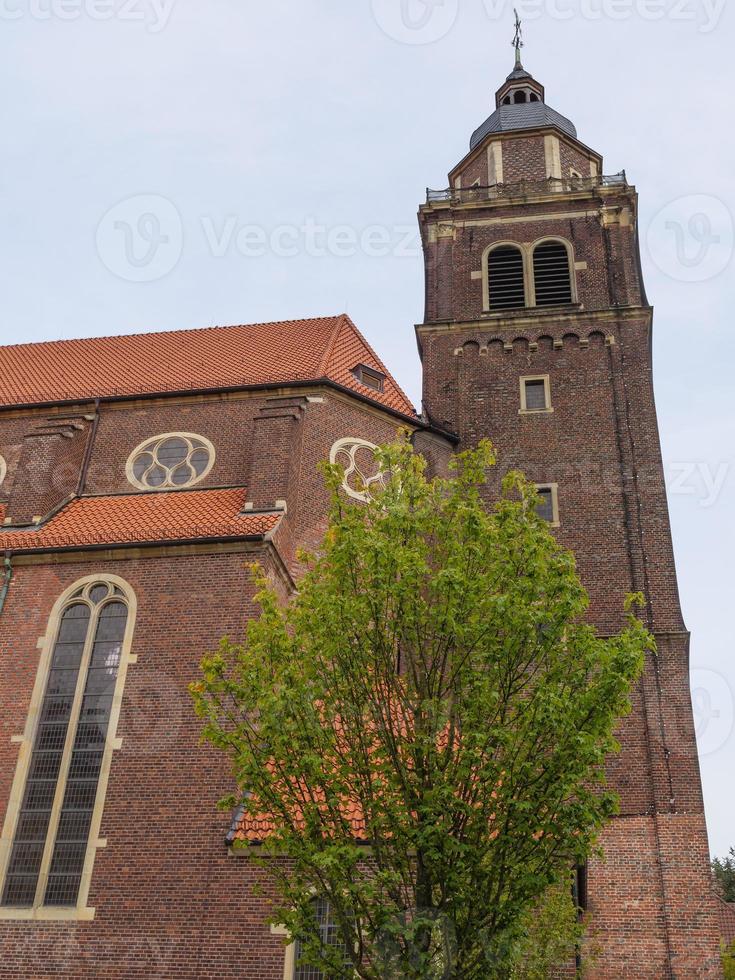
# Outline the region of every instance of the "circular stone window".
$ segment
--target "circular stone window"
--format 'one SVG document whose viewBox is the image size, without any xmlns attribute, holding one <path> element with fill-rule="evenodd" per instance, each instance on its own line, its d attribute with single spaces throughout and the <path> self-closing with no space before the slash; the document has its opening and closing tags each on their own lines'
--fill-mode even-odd
<svg viewBox="0 0 735 980">
<path fill-rule="evenodd" d="M 358 500 L 367 501 L 370 496 L 370 488 L 375 485 L 383 486 L 384 476 L 375 457 L 376 445 L 358 438 L 348 437 L 339 440 L 333 444 L 330 453 L 330 462 L 342 466 L 344 470 L 342 487 L 348 495 Z"/>
<path fill-rule="evenodd" d="M 4 457 L 0 456 L 0 486 L 4 483 L 7 473 L 7 465 Z"/>
<path fill-rule="evenodd" d="M 126 470 L 128 480 L 136 487 L 147 490 L 181 489 L 199 483 L 210 471 L 215 461 L 215 449 L 210 441 L 201 436 L 189 433 L 168 433 L 145 441 L 136 448 L 128 459 Z"/>
</svg>

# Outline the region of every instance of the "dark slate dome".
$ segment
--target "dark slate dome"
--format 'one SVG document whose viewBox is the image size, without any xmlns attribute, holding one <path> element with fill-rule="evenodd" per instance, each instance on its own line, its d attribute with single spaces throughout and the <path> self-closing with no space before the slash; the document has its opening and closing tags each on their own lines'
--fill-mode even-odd
<svg viewBox="0 0 735 980">
<path fill-rule="evenodd" d="M 474 149 L 489 133 L 511 131 L 550 126 L 555 126 L 573 138 L 577 137 L 576 127 L 570 120 L 542 102 L 528 102 L 523 104 L 501 105 L 473 134 L 470 141 L 470 150 Z"/>
<path fill-rule="evenodd" d="M 554 126 L 573 138 L 577 137 L 576 128 L 571 121 L 546 104 L 544 88 L 521 64 L 518 51 L 514 69 L 496 94 L 496 110 L 473 134 L 470 141 L 471 150 L 481 143 L 488 134 L 543 127 Z"/>
</svg>

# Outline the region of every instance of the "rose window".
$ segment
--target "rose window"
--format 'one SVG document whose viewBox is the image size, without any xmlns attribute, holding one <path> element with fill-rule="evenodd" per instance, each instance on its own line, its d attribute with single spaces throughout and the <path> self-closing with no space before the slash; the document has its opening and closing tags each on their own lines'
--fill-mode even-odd
<svg viewBox="0 0 735 980">
<path fill-rule="evenodd" d="M 370 498 L 371 487 L 384 485 L 384 475 L 375 456 L 376 446 L 364 440 L 356 438 L 344 438 L 336 442 L 332 447 L 330 454 L 330 462 L 344 468 L 343 488 L 348 495 L 364 502 Z"/>
<path fill-rule="evenodd" d="M 214 448 L 209 441 L 200 436 L 187 433 L 170 433 L 147 441 L 139 446 L 131 455 L 127 468 L 128 478 L 132 484 L 142 489 L 174 489 L 192 486 L 204 478 L 213 467 L 215 455 Z"/>
</svg>

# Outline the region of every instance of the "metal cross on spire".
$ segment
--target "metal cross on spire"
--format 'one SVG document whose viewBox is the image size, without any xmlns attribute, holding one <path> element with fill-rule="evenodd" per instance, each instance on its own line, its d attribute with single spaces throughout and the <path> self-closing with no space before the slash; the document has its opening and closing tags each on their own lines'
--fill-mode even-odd
<svg viewBox="0 0 735 980">
<path fill-rule="evenodd" d="M 515 31 L 514 38 L 512 42 L 516 52 L 516 68 L 521 67 L 521 49 L 524 45 L 522 29 L 522 23 L 519 17 L 517 9 L 514 8 L 515 20 Z"/>
</svg>

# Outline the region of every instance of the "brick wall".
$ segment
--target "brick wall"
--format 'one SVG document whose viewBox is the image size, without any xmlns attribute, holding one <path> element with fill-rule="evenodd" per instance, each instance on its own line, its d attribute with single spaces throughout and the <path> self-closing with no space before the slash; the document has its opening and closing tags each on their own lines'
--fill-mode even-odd
<svg viewBox="0 0 735 980">
<path fill-rule="evenodd" d="M 0 978 L 198 978 L 240 976 L 253 980 L 282 980 L 284 956 L 283 940 L 269 931 L 267 898 L 256 892 L 265 878 L 248 859 L 229 856 L 224 842 L 231 815 L 216 810 L 217 799 L 235 788 L 227 762 L 219 751 L 200 745 L 200 722 L 194 717 L 187 688 L 199 675 L 200 658 L 224 636 L 242 638 L 247 620 L 255 614 L 248 563 L 259 559 L 282 596 L 290 590 L 283 560 L 297 573 L 296 548 L 317 546 L 325 529 L 328 498 L 318 466 L 337 439 L 353 436 L 377 443 L 393 439 L 398 422 L 386 413 L 329 390 L 316 388 L 309 396 L 178 398 L 102 406 L 85 491 L 91 493 L 135 492 L 125 477 L 125 464 L 132 449 L 147 438 L 170 431 L 187 431 L 206 436 L 215 446 L 218 462 L 200 486 L 257 484 L 261 492 L 286 500 L 288 513 L 272 544 L 231 553 L 231 547 L 102 552 L 61 562 L 55 557 L 15 560 L 14 577 L 0 621 L 0 818 L 2 827 L 19 748 L 10 738 L 23 733 L 40 655 L 36 640 L 45 633 L 51 608 L 62 592 L 84 575 L 113 573 L 127 580 L 137 596 L 138 611 L 132 651 L 139 659 L 128 671 L 118 732 L 123 747 L 115 753 L 100 831 L 108 846 L 97 851 L 88 904 L 97 910 L 93 923 L 0 922 Z M 0 451 L 11 461 L 25 435 L 47 412 L 0 418 Z M 13 493 L 15 469 L 11 468 L 3 492 Z M 80 469 L 81 459 L 69 454 L 64 467 Z M 283 431 L 284 407 L 297 406 Z M 255 425 L 262 425 L 266 439 L 254 439 Z"/>
<path fill-rule="evenodd" d="M 521 468 L 534 483 L 558 483 L 560 526 L 554 533 L 575 553 L 581 578 L 590 595 L 589 619 L 604 634 L 622 628 L 624 594 L 641 590 L 648 600 L 644 615 L 657 640 L 657 652 L 649 656 L 643 676 L 633 695 L 633 711 L 619 726 L 620 754 L 608 763 L 609 782 L 620 795 L 620 813 L 603 836 L 604 858 L 592 861 L 589 876 L 591 939 L 584 953 L 590 976 L 604 978 L 720 977 L 716 909 L 712 898 L 702 797 L 689 688 L 688 637 L 680 610 L 651 377 L 651 315 L 640 278 L 635 221 L 637 202 L 633 188 L 589 193 L 527 194 L 520 189 L 513 200 L 424 205 L 420 214 L 427 267 L 425 324 L 418 328 L 424 372 L 424 403 L 432 420 L 459 434 L 461 449 L 487 436 L 498 449 L 498 464 L 488 487 L 489 501 L 498 494 L 501 477 L 509 468 Z M 501 240 L 527 245 L 546 235 L 564 238 L 573 245 L 579 303 L 554 309 L 527 309 L 491 314 L 483 310 L 482 256 L 488 245 Z M 526 137 L 504 141 L 505 180 L 537 177 L 543 138 Z M 553 413 L 520 414 L 520 377 L 549 375 Z M 562 153 L 562 167 L 583 170 L 567 146 Z"/>
<path fill-rule="evenodd" d="M 605 310 L 614 305 L 634 306 L 643 304 L 637 263 L 634 225 L 604 224 L 599 204 L 583 198 L 579 200 L 546 200 L 524 206 L 522 215 L 511 205 L 484 206 L 480 204 L 468 208 L 444 206 L 422 209 L 421 217 L 427 268 L 425 322 L 471 320 L 485 316 L 482 279 L 475 276 L 482 271 L 484 253 L 492 244 L 509 241 L 530 245 L 544 237 L 558 237 L 571 243 L 575 262 L 587 265 L 576 270 L 576 282 L 579 304 L 587 311 Z M 435 240 L 431 231 L 439 225 L 452 227 L 453 235 Z M 633 213 L 634 199 L 624 199 L 614 204 Z M 517 319 L 527 314 L 521 311 L 510 315 Z M 526 213 L 529 219 L 515 221 Z"/>
<path fill-rule="evenodd" d="M 283 950 L 265 922 L 267 904 L 252 891 L 259 876 L 247 862 L 228 857 L 224 841 L 230 818 L 216 809 L 216 800 L 233 786 L 227 764 L 219 752 L 199 745 L 200 724 L 192 713 L 187 684 L 197 678 L 199 660 L 227 632 L 234 640 L 242 636 L 247 618 L 253 614 L 252 586 L 245 562 L 260 558 L 271 569 L 272 557 L 253 551 L 240 554 L 201 554 L 184 557 L 136 558 L 112 561 L 89 560 L 60 565 L 18 567 L 0 625 L 0 687 L 3 709 L 0 721 L 0 820 L 4 813 L 18 749 L 9 736 L 22 733 L 38 662 L 37 637 L 45 632 L 49 611 L 61 592 L 84 575 L 111 572 L 129 582 L 139 600 L 133 650 L 139 659 L 129 670 L 118 731 L 123 746 L 114 755 L 101 832 L 108 845 L 97 852 L 89 902 L 97 911 L 92 923 L 0 923 L 0 977 L 102 978 L 247 976 L 257 980 L 274 980 L 282 976 Z"/>
</svg>

